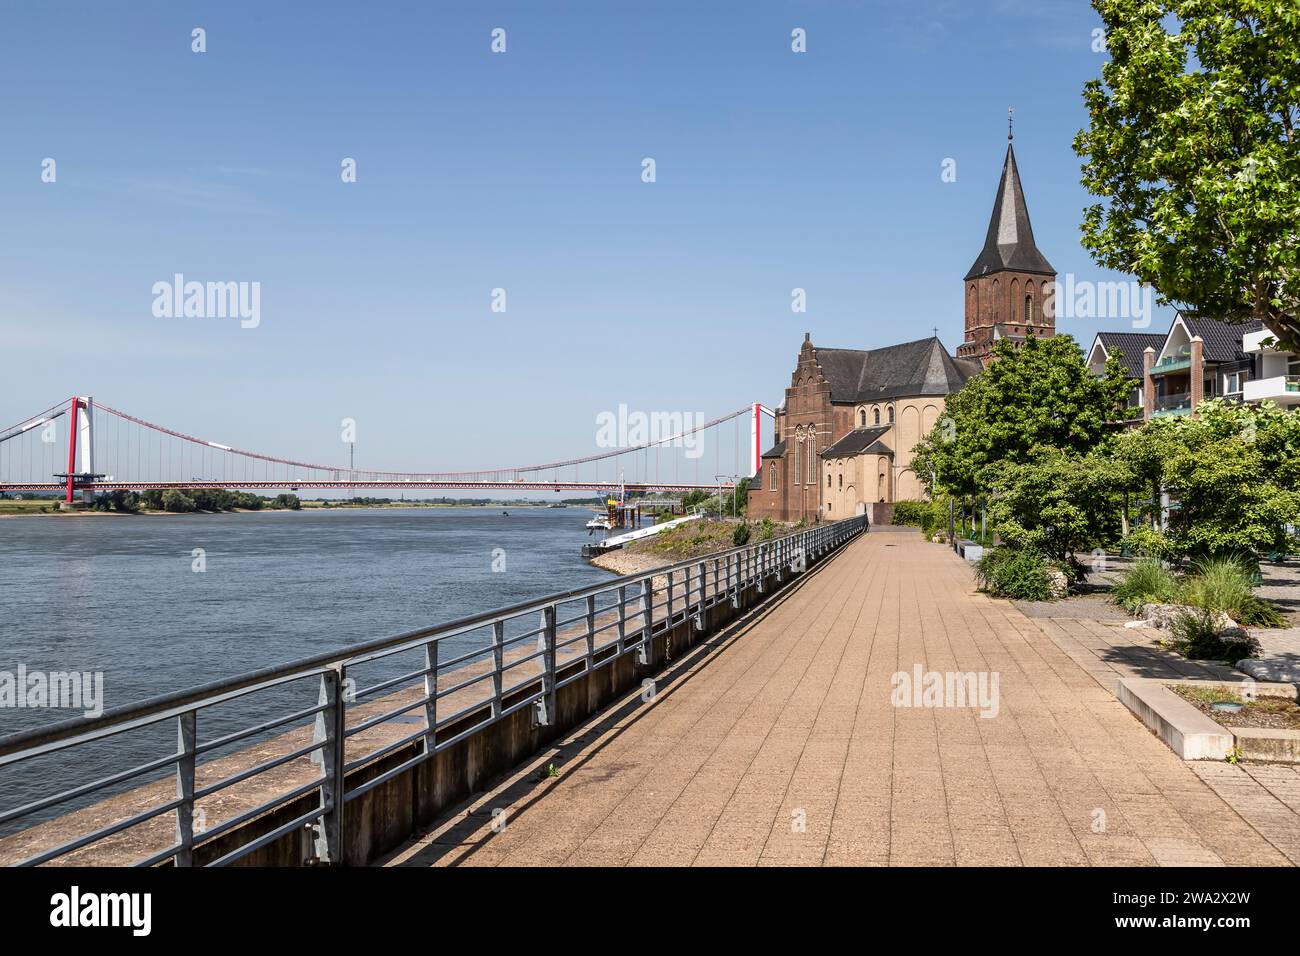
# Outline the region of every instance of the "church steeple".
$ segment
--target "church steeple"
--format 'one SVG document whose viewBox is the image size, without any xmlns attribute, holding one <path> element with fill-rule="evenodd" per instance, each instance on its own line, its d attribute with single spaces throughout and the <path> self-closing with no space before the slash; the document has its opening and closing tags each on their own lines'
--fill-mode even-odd
<svg viewBox="0 0 1300 956">
<path fill-rule="evenodd" d="M 1009 141 L 999 184 L 983 248 L 965 277 L 968 280 L 993 272 L 1010 270 L 1055 275 L 1054 269 L 1036 246 L 1014 153 L 1013 144 Z"/>
<path fill-rule="evenodd" d="M 1056 273 L 1035 242 L 1012 143 L 1012 133 L 1009 118 L 1007 151 L 983 247 L 965 277 L 965 341 L 957 350 L 958 357 L 986 360 L 997 337 L 1021 340 L 1031 334 L 1041 338 L 1056 334 L 1052 294 Z"/>
</svg>

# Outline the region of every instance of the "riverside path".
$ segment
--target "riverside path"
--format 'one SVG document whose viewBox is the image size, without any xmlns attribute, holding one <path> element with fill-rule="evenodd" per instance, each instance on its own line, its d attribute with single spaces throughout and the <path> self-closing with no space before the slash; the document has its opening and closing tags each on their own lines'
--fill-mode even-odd
<svg viewBox="0 0 1300 956">
<path fill-rule="evenodd" d="M 384 861 L 390 865 L 988 864 L 1073 865 L 1287 864 L 1296 858 L 1254 826 L 1197 772 L 1160 742 L 1094 677 L 1014 605 L 978 593 L 969 567 L 949 550 L 914 533 L 880 530 L 864 535 L 759 612 L 670 664 L 653 689 L 597 715 L 529 764 Z M 998 674 L 996 706 L 896 706 L 894 674 L 913 675 L 917 664 L 922 672 Z"/>
</svg>

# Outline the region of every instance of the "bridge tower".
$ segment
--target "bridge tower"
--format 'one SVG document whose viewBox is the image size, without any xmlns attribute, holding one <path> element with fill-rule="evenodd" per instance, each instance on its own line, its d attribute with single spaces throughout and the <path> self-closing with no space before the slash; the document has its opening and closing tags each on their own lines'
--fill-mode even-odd
<svg viewBox="0 0 1300 956">
<path fill-rule="evenodd" d="M 69 421 L 68 465 L 66 474 L 55 476 L 66 479 L 66 503 L 74 503 L 74 494 L 80 483 L 93 481 L 102 476 L 94 473 L 93 448 L 93 398 L 73 396 L 70 400 Z M 93 490 L 82 487 L 82 501 L 88 504 L 93 500 Z"/>
<path fill-rule="evenodd" d="M 775 411 L 755 401 L 752 405 L 751 436 L 751 448 L 748 477 L 753 478 L 760 473 L 762 466 L 762 458 L 763 446 L 761 434 L 762 413 L 775 417 Z"/>
</svg>

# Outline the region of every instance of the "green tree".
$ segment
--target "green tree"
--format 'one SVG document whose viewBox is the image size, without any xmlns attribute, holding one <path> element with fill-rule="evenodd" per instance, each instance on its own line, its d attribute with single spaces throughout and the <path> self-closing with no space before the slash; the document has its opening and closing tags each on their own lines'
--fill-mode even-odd
<svg viewBox="0 0 1300 956">
<path fill-rule="evenodd" d="M 1079 578 L 1085 570 L 1077 558 L 1078 553 L 1113 544 L 1120 538 L 1120 497 L 1126 476 L 1125 468 L 1106 452 L 1099 449 L 1086 454 L 1052 448 L 1040 448 L 1028 462 L 1000 462 L 987 472 L 998 489 L 989 502 L 988 515 L 993 526 L 1006 544 L 1037 551 L 1071 566 Z"/>
<path fill-rule="evenodd" d="M 1084 159 L 1082 184 L 1104 201 L 1085 209 L 1082 242 L 1100 264 L 1132 274 L 1154 287 L 1162 303 L 1175 303 L 1188 312 L 1236 322 L 1261 319 L 1278 338 L 1293 347 L 1300 344 L 1300 276 L 1296 224 L 1300 212 L 1300 6 L 1293 0 L 1092 0 L 1104 24 L 1110 59 L 1083 91 L 1091 125 L 1077 135 L 1073 148 Z"/>
<path fill-rule="evenodd" d="M 193 512 L 196 508 L 195 502 L 179 490 L 169 489 L 162 493 L 161 503 L 162 509 L 168 512 Z"/>
<path fill-rule="evenodd" d="M 1157 419 L 1118 441 L 1116 459 L 1126 470 L 1127 486 L 1156 497 L 1162 487 L 1170 494 L 1172 503 L 1168 518 L 1171 541 L 1178 554 L 1198 556 L 1289 550 L 1296 543 L 1286 527 L 1300 522 L 1300 416 L 1283 412 L 1270 402 L 1257 407 L 1214 400 L 1199 405 L 1197 418 Z"/>
<path fill-rule="evenodd" d="M 1099 378 L 1087 366 L 1083 354 L 1068 334 L 1046 339 L 1029 336 L 1021 347 L 1003 338 L 993 345 L 994 362 L 947 401 L 944 414 L 914 450 L 913 468 L 928 488 L 931 471 L 936 475 L 940 487 L 958 496 L 977 495 L 990 489 L 988 468 L 1005 463 L 1027 463 L 1041 448 L 1053 448 L 1083 454 L 1113 438 L 1130 390 L 1118 361 L 1108 361 L 1106 376 Z"/>
</svg>

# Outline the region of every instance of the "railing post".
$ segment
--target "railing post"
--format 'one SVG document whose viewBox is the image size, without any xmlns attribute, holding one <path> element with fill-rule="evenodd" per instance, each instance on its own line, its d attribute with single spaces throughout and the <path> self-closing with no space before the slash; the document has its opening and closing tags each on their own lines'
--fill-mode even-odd
<svg viewBox="0 0 1300 956">
<path fill-rule="evenodd" d="M 337 865 L 343 862 L 344 764 L 345 742 L 345 703 L 343 697 L 344 669 L 342 665 L 321 674 L 319 702 L 325 709 L 316 714 L 314 741 L 320 744 L 318 751 L 322 770 L 320 787 L 321 799 L 321 814 L 316 840 L 316 855 L 320 861 Z"/>
<path fill-rule="evenodd" d="M 647 665 L 651 663 L 650 643 L 653 597 L 653 576 L 642 580 L 641 605 L 641 613 L 642 621 L 641 638 L 636 659 L 638 664 Z"/>
<path fill-rule="evenodd" d="M 542 629 L 539 635 L 539 646 L 544 652 L 542 656 L 544 670 L 543 679 L 543 697 L 535 703 L 535 726 L 551 726 L 555 720 L 556 645 L 556 605 L 549 605 L 541 611 Z"/>
<path fill-rule="evenodd" d="M 177 731 L 178 759 L 176 763 L 176 797 L 183 802 L 176 808 L 176 840 L 178 847 L 175 857 L 175 865 L 179 867 L 193 867 L 193 821 L 195 778 L 195 762 L 197 711 L 189 710 L 177 716 Z"/>
<path fill-rule="evenodd" d="M 668 627 L 671 628 L 674 611 L 674 583 L 675 571 L 669 571 L 667 584 L 668 592 L 667 611 Z"/>
<path fill-rule="evenodd" d="M 493 625 L 493 694 L 492 709 L 494 718 L 499 718 L 504 709 L 503 700 L 504 631 L 506 623 L 502 620 L 498 620 Z"/>
<path fill-rule="evenodd" d="M 705 620 L 704 620 L 707 574 L 705 561 L 700 561 L 697 566 L 698 598 L 696 605 L 695 626 L 696 631 L 703 631 L 705 627 Z"/>
<path fill-rule="evenodd" d="M 739 610 L 741 603 L 740 594 L 741 590 L 740 583 L 741 578 L 740 567 L 743 556 L 743 551 L 729 558 L 727 568 L 727 583 L 733 608 Z"/>
<path fill-rule="evenodd" d="M 594 642 L 595 624 L 595 595 L 588 595 L 586 599 L 586 626 L 587 630 L 586 649 L 586 670 L 591 671 L 593 664 L 593 659 L 595 648 Z"/>
<path fill-rule="evenodd" d="M 436 751 L 438 673 L 438 642 L 430 641 L 425 646 L 425 665 L 427 672 L 424 676 L 426 733 L 424 740 L 426 754 L 431 755 Z"/>
<path fill-rule="evenodd" d="M 617 591 L 618 595 L 617 645 L 617 652 L 619 656 L 623 655 L 625 648 L 626 612 L 626 586 L 620 586 Z"/>
</svg>

